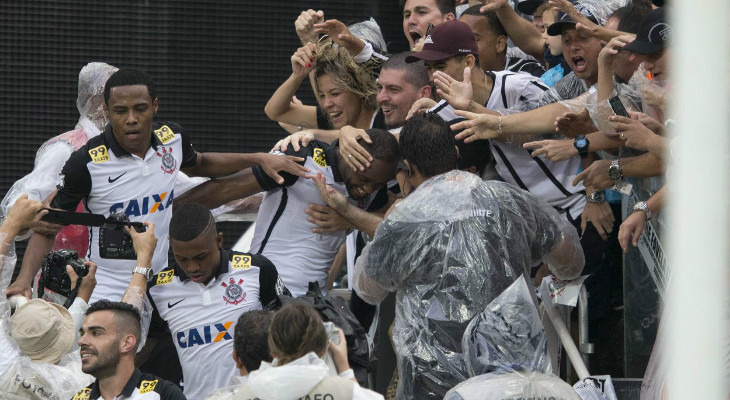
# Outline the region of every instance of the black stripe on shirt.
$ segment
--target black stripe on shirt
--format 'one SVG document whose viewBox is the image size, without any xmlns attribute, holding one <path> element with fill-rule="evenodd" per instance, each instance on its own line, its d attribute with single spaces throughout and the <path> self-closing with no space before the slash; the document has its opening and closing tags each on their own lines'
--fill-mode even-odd
<svg viewBox="0 0 730 400">
<path fill-rule="evenodd" d="M 519 187 L 526 191 L 530 191 L 521 179 L 513 167 L 509 162 L 507 158 L 499 147 L 492 144 L 492 146 L 498 154 Z"/>
<path fill-rule="evenodd" d="M 286 207 L 288 199 L 288 194 L 287 189 L 285 186 L 282 190 L 282 195 L 279 207 L 278 208 L 268 228 L 264 238 L 258 251 L 258 254 L 262 254 L 276 224 L 282 215 Z"/>
<path fill-rule="evenodd" d="M 543 161 L 537 157 L 531 157 L 538 165 L 548 178 L 565 196 L 569 197 L 574 194 L 565 189 L 565 187 L 561 184 Z M 533 150 L 531 149 L 526 151 L 532 155 Z"/>
</svg>

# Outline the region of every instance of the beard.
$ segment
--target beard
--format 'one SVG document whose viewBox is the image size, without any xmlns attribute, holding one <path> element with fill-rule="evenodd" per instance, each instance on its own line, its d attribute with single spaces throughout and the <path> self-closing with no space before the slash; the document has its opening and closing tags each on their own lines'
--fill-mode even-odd
<svg viewBox="0 0 730 400">
<path fill-rule="evenodd" d="M 121 358 L 121 353 L 114 347 L 102 352 L 95 351 L 94 357 L 96 359 L 94 363 L 84 366 L 82 363 L 82 371 L 87 374 L 94 376 L 98 379 L 113 376 L 116 372 L 117 366 Z"/>
</svg>

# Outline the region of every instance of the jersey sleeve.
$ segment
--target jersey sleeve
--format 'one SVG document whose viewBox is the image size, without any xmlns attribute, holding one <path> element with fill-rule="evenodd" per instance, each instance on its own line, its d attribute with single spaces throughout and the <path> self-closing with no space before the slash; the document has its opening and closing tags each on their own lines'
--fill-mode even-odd
<svg viewBox="0 0 730 400">
<path fill-rule="evenodd" d="M 267 191 L 282 187 L 292 186 L 296 182 L 299 177 L 280 170 L 279 174 L 284 178 L 284 183 L 280 184 L 266 174 L 260 165 L 255 165 L 252 169 L 255 178 L 263 190 Z M 314 144 L 310 143 L 307 147 L 301 147 L 299 151 L 294 151 L 290 145 L 285 153 L 278 151 L 273 151 L 269 154 L 274 154 L 284 156 L 289 155 L 303 158 L 305 161 L 299 162 L 302 166 L 306 160 L 309 157 L 313 154 Z"/>
<path fill-rule="evenodd" d="M 51 207 L 71 211 L 75 210 L 79 202 L 89 194 L 91 190 L 91 177 L 87 167 L 90 157 L 87 152 L 87 147 L 85 146 L 71 154 L 63 168 L 57 187 L 59 190 L 51 204 Z"/>
<path fill-rule="evenodd" d="M 196 165 L 197 159 L 197 153 L 193 147 L 190 139 L 190 135 L 186 133 L 183 127 L 173 122 L 166 122 L 165 124 L 169 126 L 172 131 L 181 136 L 182 140 L 182 146 L 183 158 L 181 164 L 181 168 L 187 168 Z"/>
<path fill-rule="evenodd" d="M 262 306 L 264 310 L 276 310 L 280 305 L 279 296 L 283 295 L 290 296 L 292 295 L 284 285 L 274 264 L 265 256 L 252 254 L 252 264 L 258 266 L 260 270 L 259 279 L 259 295 Z"/>
<path fill-rule="evenodd" d="M 159 394 L 160 400 L 187 400 L 187 399 L 179 387 L 166 380 L 160 379 L 158 384 L 155 387 L 154 391 Z"/>
</svg>

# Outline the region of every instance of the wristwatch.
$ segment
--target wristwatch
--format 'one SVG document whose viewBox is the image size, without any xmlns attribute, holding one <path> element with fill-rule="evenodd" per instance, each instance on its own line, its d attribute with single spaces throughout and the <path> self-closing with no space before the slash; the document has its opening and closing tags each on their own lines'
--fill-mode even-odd
<svg viewBox="0 0 730 400">
<path fill-rule="evenodd" d="M 652 214 L 646 201 L 639 201 L 634 205 L 633 210 L 634 211 L 642 211 L 644 212 L 646 217 L 645 220 L 648 221 L 652 218 Z"/>
<path fill-rule="evenodd" d="M 582 159 L 587 157 L 588 156 L 588 152 L 589 140 L 587 139 L 585 135 L 579 135 L 575 137 L 574 141 L 574 145 Z"/>
<path fill-rule="evenodd" d="M 615 159 L 611 161 L 611 164 L 608 170 L 608 175 L 610 179 L 615 180 L 619 180 L 623 178 L 622 170 L 619 163 L 619 159 Z"/>
<path fill-rule="evenodd" d="M 597 204 L 601 204 L 605 202 L 605 193 L 602 191 L 595 191 L 586 197 L 587 201 L 591 203 Z"/>
<path fill-rule="evenodd" d="M 148 280 L 148 281 L 152 278 L 153 274 L 153 272 L 151 268 L 147 268 L 139 266 L 135 266 L 132 272 L 140 274 L 145 276 L 146 280 Z"/>
</svg>

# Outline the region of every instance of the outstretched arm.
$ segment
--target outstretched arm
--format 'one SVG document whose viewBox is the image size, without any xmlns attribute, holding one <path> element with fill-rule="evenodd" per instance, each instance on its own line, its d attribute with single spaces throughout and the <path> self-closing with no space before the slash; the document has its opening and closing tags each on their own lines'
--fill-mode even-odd
<svg viewBox="0 0 730 400">
<path fill-rule="evenodd" d="M 489 11 L 495 11 L 507 34 L 518 47 L 526 53 L 534 57 L 539 61 L 544 62 L 544 51 L 545 41 L 541 34 L 533 24 L 518 15 L 507 0 L 487 0 L 485 5 L 481 10 L 482 12 Z"/>
<path fill-rule="evenodd" d="M 229 174 L 258 165 L 262 167 L 265 173 L 278 182 L 282 183 L 284 179 L 277 173 L 281 171 L 297 176 L 304 177 L 309 170 L 298 163 L 304 161 L 302 158 L 289 156 L 283 157 L 279 155 L 264 153 L 197 153 L 197 157 L 196 164 L 190 167 L 184 168 L 181 170 L 190 176 L 196 176 L 215 177 Z"/>
<path fill-rule="evenodd" d="M 211 209 L 216 208 L 231 201 L 242 198 L 261 192 L 263 189 L 257 180 L 251 168 L 247 168 L 234 174 L 220 178 L 212 179 L 194 188 L 187 192 L 181 197 L 174 199 L 174 206 L 178 207 L 183 204 L 192 203 L 199 203 Z"/>
</svg>

